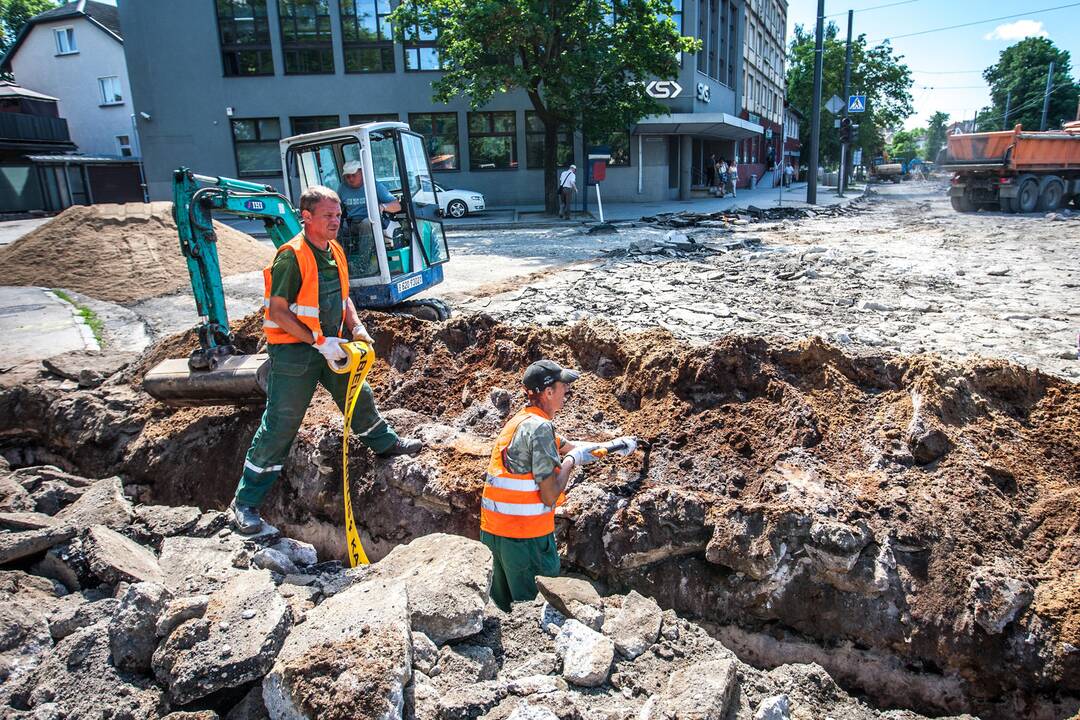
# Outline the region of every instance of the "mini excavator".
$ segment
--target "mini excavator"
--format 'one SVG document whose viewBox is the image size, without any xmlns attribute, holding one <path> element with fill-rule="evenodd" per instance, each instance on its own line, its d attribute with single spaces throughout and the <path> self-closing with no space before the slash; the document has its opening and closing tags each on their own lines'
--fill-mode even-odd
<svg viewBox="0 0 1080 720">
<path fill-rule="evenodd" d="M 439 299 L 413 297 L 443 281 L 443 265 L 449 258 L 425 139 L 401 122 L 376 122 L 290 137 L 280 141 L 281 162 L 288 189 L 297 199 L 307 186 L 322 185 L 338 190 L 345 162 L 361 161 L 369 218 L 348 224 L 344 217 L 339 237 L 349 264 L 350 296 L 357 308 L 381 309 L 434 321 L 449 318 L 451 309 Z M 188 358 L 168 359 L 153 367 L 144 377 L 143 388 L 153 397 L 172 406 L 263 404 L 269 367 L 267 354 L 244 355 L 238 351 L 229 324 L 212 220 L 214 212 L 262 221 L 275 247 L 282 246 L 302 230 L 300 216 L 290 199 L 271 186 L 235 179 L 199 175 L 180 167 L 173 175 L 173 210 L 200 320 L 196 330 L 199 346 Z M 380 211 L 376 182 L 400 199 L 401 211 L 385 217 Z"/>
</svg>

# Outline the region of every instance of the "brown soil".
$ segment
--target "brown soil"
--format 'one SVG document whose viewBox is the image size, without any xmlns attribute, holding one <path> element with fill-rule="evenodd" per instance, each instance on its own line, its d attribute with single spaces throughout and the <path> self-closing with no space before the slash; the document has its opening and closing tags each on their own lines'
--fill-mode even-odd
<svg viewBox="0 0 1080 720">
<path fill-rule="evenodd" d="M 0 263 L 5 269 L 5 284 L 32 285 L 70 289 L 98 299 L 126 303 L 170 293 L 189 285 L 189 272 L 179 246 L 179 237 L 170 202 L 143 204 L 74 206 L 0 251 Z M 259 270 L 265 267 L 273 256 L 273 251 L 247 235 L 215 221 L 217 248 L 222 276 Z"/>
</svg>

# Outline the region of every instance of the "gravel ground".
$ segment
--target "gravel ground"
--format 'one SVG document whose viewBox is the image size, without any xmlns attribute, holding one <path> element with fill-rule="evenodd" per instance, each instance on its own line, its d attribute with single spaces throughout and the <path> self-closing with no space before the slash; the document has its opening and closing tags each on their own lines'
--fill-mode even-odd
<svg viewBox="0 0 1080 720">
<path fill-rule="evenodd" d="M 699 242 L 742 246 L 705 254 L 635 254 L 573 265 L 512 289 L 496 288 L 493 294 L 458 301 L 455 306 L 462 311 L 484 311 L 500 319 L 523 324 L 562 324 L 597 315 L 631 330 L 660 326 L 689 341 L 707 342 L 726 335 L 776 335 L 796 339 L 817 335 L 852 350 L 864 347 L 905 353 L 934 352 L 953 357 L 984 356 L 1002 358 L 1069 378 L 1080 378 L 1076 336 L 1080 326 L 1080 216 L 1052 218 L 1041 215 L 959 214 L 950 208 L 942 182 L 915 181 L 881 188 L 863 204 L 864 211 L 843 216 L 720 227 L 690 227 L 681 231 Z M 669 230 L 639 225 L 593 243 L 597 251 L 665 237 Z M 538 254 L 558 254 L 572 261 L 582 256 L 561 236 L 552 248 L 537 248 Z"/>
</svg>

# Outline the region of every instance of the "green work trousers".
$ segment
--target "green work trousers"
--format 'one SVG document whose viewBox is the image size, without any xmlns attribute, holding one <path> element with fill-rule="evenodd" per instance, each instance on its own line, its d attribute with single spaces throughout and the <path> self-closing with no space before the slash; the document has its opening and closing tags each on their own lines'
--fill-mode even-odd
<svg viewBox="0 0 1080 720">
<path fill-rule="evenodd" d="M 535 577 L 554 577 L 560 574 L 560 562 L 553 533 L 535 538 L 521 539 L 500 537 L 481 530 L 480 539 L 491 550 L 494 560 L 493 573 L 490 595 L 497 606 L 505 612 L 511 611 L 511 602 L 532 601 L 538 594 Z"/>
<path fill-rule="evenodd" d="M 244 468 L 235 496 L 238 504 L 258 507 L 277 479 L 318 384 L 327 389 L 338 406 L 343 411 L 349 376 L 333 372 L 319 352 L 308 344 L 272 344 L 268 346 L 271 364 L 268 380 L 266 409 L 245 459 Z M 378 412 L 370 386 L 365 381 L 357 401 L 352 421 L 351 434 L 360 438 L 364 444 L 376 453 L 384 452 L 394 446 L 398 437 Z"/>
</svg>

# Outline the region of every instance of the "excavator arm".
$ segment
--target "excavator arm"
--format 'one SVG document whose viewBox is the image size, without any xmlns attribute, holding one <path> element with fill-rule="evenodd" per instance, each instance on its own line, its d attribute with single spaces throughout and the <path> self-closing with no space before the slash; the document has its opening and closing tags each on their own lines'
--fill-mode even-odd
<svg viewBox="0 0 1080 720">
<path fill-rule="evenodd" d="M 214 213 L 224 213 L 247 219 L 261 219 L 276 248 L 293 238 L 302 228 L 299 218 L 288 199 L 269 186 L 229 178 L 200 176 L 185 168 L 174 171 L 173 184 L 174 212 L 179 234 L 181 250 L 186 260 L 200 323 L 196 329 L 201 346 L 190 355 L 188 363 L 192 370 L 215 369 L 223 358 L 235 354 L 233 336 L 230 330 L 212 217 Z"/>
</svg>

